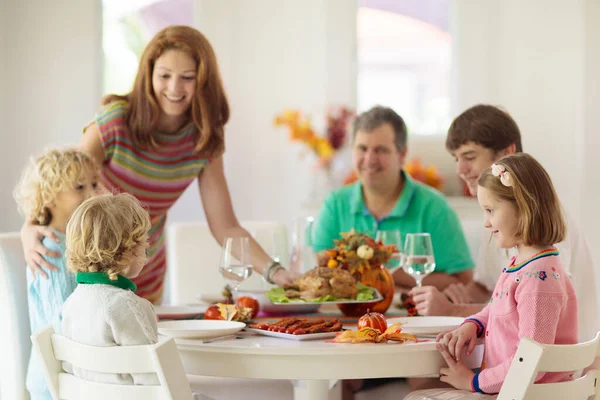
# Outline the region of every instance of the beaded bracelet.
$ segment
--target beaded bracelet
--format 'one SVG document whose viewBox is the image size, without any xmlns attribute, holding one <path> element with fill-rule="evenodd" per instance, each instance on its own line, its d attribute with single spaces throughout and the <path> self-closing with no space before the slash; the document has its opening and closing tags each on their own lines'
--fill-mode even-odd
<svg viewBox="0 0 600 400">
<path fill-rule="evenodd" d="M 269 283 L 274 284 L 273 278 L 276 273 L 280 270 L 285 269 L 278 261 L 271 261 L 268 265 L 263 272 L 263 278 Z"/>
</svg>

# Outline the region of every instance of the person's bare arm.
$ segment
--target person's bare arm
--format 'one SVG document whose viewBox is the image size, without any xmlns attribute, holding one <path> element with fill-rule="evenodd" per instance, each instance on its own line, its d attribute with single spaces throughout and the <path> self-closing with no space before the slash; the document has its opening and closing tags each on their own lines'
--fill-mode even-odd
<svg viewBox="0 0 600 400">
<path fill-rule="evenodd" d="M 79 148 L 84 152 L 90 155 L 95 162 L 96 162 L 98 166 L 101 166 L 105 159 L 104 151 L 102 143 L 100 137 L 100 132 L 98 127 L 95 123 L 91 123 L 86 129 L 84 134 L 79 144 Z"/>
<path fill-rule="evenodd" d="M 452 304 L 447 297 L 435 287 L 431 286 L 425 286 L 423 287 L 416 287 L 411 290 L 409 294 L 413 296 L 413 300 L 420 315 L 431 316 L 452 316 L 467 317 L 477 313 L 485 307 L 485 304 Z"/>
<path fill-rule="evenodd" d="M 434 286 L 440 290 L 444 290 L 448 286 L 453 283 L 462 283 L 466 284 L 472 280 L 473 274 L 473 270 L 467 270 L 451 275 L 443 273 L 433 273 L 427 276 L 423 280 L 423 285 Z M 397 269 L 393 274 L 395 282 L 397 286 L 406 287 L 410 288 L 415 287 L 416 283 L 414 279 L 401 269 Z"/>
<path fill-rule="evenodd" d="M 487 289 L 487 287 L 476 281 L 472 280 L 471 282 L 467 283 L 466 287 L 472 302 L 475 303 L 483 303 L 487 302 L 491 298 L 492 292 Z"/>
<path fill-rule="evenodd" d="M 479 313 L 487 304 L 458 304 L 453 306 L 451 316 L 464 317 L 468 317 L 475 314 Z"/>
<path fill-rule="evenodd" d="M 448 286 L 453 283 L 461 283 L 465 284 L 472 281 L 473 275 L 473 270 L 466 270 L 453 274 L 437 273 L 433 273 L 427 276 L 423 280 L 423 285 L 429 285 L 434 286 L 441 290 L 445 289 Z"/>
<path fill-rule="evenodd" d="M 211 162 L 200 174 L 198 178 L 199 189 L 204 208 L 206 218 L 212 234 L 215 239 L 219 244 L 223 243 L 225 237 L 234 237 L 245 236 L 249 238 L 250 242 L 253 266 L 258 273 L 262 274 L 267 266 L 272 260 L 271 258 L 254 239 L 240 224 L 234 212 L 230 195 L 224 173 L 223 161 L 222 157 L 218 157 Z M 281 286 L 291 283 L 296 276 L 285 270 L 281 270 L 275 274 L 273 278 L 276 283 Z"/>
<path fill-rule="evenodd" d="M 55 258 L 62 255 L 55 251 L 51 251 L 42 244 L 42 238 L 47 237 L 58 242 L 58 237 L 53 233 L 51 229 L 46 226 L 35 225 L 30 221 L 26 221 L 23 225 L 20 232 L 24 257 L 27 264 L 35 280 L 38 274 L 48 280 L 48 274 L 43 270 L 54 271 L 58 271 L 57 267 L 48 262 L 43 256 Z"/>
</svg>

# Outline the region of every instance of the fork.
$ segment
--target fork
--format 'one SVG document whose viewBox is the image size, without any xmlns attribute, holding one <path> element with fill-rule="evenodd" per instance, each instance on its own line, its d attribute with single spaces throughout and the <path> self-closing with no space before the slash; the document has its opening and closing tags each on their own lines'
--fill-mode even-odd
<svg viewBox="0 0 600 400">
<path fill-rule="evenodd" d="M 241 339 L 245 336 L 241 336 L 236 334 L 229 334 L 231 335 L 227 335 L 209 339 L 205 340 L 202 341 L 203 344 L 210 343 L 217 341 L 232 338 L 237 339 Z"/>
<path fill-rule="evenodd" d="M 252 336 L 256 336 L 255 334 L 251 333 L 246 333 L 238 332 L 238 333 L 221 336 L 215 338 L 207 339 L 202 341 L 203 344 L 231 338 L 232 339 L 242 339 L 246 337 Z"/>
</svg>

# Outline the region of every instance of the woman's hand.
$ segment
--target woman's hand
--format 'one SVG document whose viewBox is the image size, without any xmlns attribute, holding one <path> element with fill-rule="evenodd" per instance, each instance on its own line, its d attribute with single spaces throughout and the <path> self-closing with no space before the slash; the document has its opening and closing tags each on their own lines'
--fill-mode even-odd
<svg viewBox="0 0 600 400">
<path fill-rule="evenodd" d="M 50 250 L 43 246 L 41 241 L 43 237 L 48 237 L 58 243 L 59 239 L 48 227 L 35 225 L 27 223 L 23 225 L 21 232 L 21 237 L 25 260 L 32 273 L 35 280 L 36 276 L 36 273 L 48 279 L 48 276 L 42 267 L 50 271 L 58 271 L 57 267 L 56 267 L 45 260 L 42 256 L 51 257 L 61 257 L 60 253 Z"/>
<path fill-rule="evenodd" d="M 465 365 L 463 361 L 457 360 L 453 357 L 445 346 L 438 343 L 437 348 L 449 367 L 440 369 L 440 381 L 447 383 L 458 389 L 460 389 L 472 391 L 472 381 L 475 373 Z"/>
<path fill-rule="evenodd" d="M 284 269 L 279 269 L 281 270 L 276 271 L 272 278 L 273 282 L 277 285 L 284 288 L 291 285 L 293 281 L 299 278 L 300 274 Z"/>
<path fill-rule="evenodd" d="M 469 322 L 463 324 L 457 329 L 447 332 L 440 333 L 436 338 L 438 342 L 442 339 L 444 339 L 444 343 L 449 353 L 455 361 L 460 361 L 463 351 L 466 346 L 466 355 L 470 355 L 473 351 L 475 347 L 477 339 L 477 326 L 473 323 Z"/>
</svg>

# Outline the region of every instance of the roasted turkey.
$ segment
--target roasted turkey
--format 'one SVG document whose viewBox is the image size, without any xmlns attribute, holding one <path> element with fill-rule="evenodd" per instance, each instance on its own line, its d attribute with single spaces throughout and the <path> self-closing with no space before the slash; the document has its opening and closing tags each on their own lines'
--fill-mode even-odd
<svg viewBox="0 0 600 400">
<path fill-rule="evenodd" d="M 326 296 L 331 295 L 336 298 L 343 299 L 355 299 L 358 291 L 356 279 L 346 270 L 335 268 L 316 267 L 306 273 L 300 278 L 296 280 L 286 293 L 287 297 L 292 298 L 300 298 L 309 300 Z"/>
</svg>

